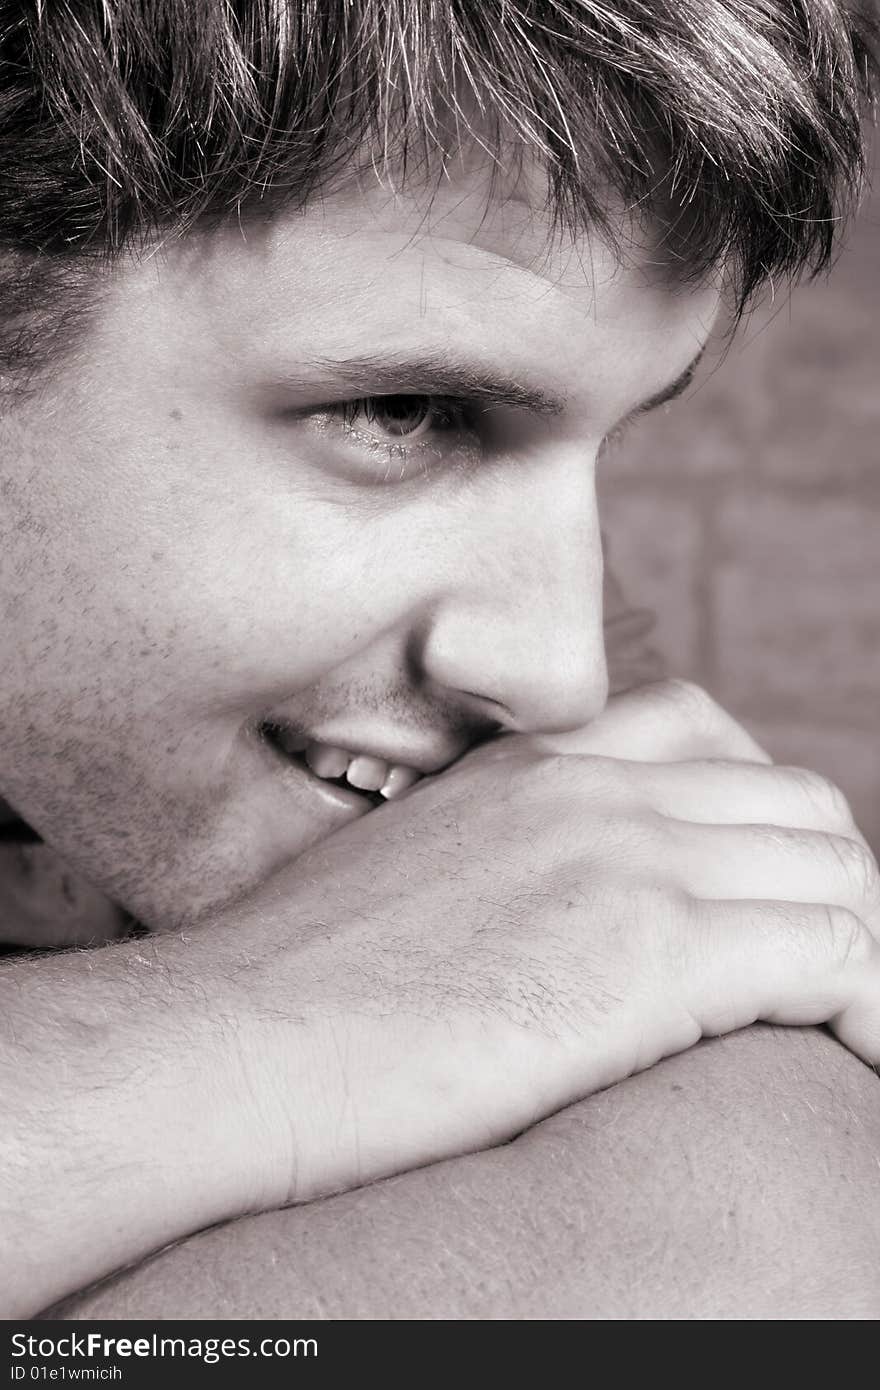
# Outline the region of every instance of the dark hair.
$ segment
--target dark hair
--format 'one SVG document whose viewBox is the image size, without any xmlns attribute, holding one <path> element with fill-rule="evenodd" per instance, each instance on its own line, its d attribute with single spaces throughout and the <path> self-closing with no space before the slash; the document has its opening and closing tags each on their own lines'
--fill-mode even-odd
<svg viewBox="0 0 880 1390">
<path fill-rule="evenodd" d="M 185 231 L 198 222 L 286 201 L 302 205 L 362 155 L 425 177 L 452 139 L 478 139 L 502 160 L 528 148 L 544 160 L 553 214 L 565 226 L 605 225 L 612 194 L 648 216 L 666 217 L 670 238 L 691 274 L 725 262 L 733 271 L 740 308 L 768 277 L 824 267 L 863 173 L 862 113 L 878 67 L 875 23 L 865 4 L 833 0 L 19 0 L 0 0 L 0 367 L 26 363 L 60 334 L 82 298 L 65 291 L 83 282 L 83 269 L 164 228 Z"/>
</svg>

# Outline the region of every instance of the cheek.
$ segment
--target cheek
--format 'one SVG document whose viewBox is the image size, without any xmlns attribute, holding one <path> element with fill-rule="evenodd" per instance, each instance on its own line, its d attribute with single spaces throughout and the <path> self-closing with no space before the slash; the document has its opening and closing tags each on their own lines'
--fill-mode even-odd
<svg viewBox="0 0 880 1390">
<path fill-rule="evenodd" d="M 171 674 L 189 673 L 189 686 L 182 694 L 190 708 L 203 703 L 205 716 L 248 713 L 315 684 L 392 631 L 403 631 L 433 585 L 438 534 L 435 503 L 428 497 L 337 486 L 316 476 L 314 468 L 287 456 L 281 459 L 262 449 L 260 440 L 244 431 L 238 434 L 232 427 L 210 447 L 187 448 L 187 469 L 177 475 L 173 509 L 162 509 L 160 524 L 138 538 L 139 585 L 153 623 L 179 653 Z"/>
<path fill-rule="evenodd" d="M 390 518 L 365 517 L 360 509 L 344 507 L 309 498 L 297 498 L 280 508 L 275 500 L 250 499 L 246 524 L 228 528 L 224 547 L 205 557 L 196 584 L 219 617 L 213 636 L 214 660 L 222 660 L 227 678 L 246 698 L 256 695 L 272 701 L 313 684 L 354 659 L 386 633 L 405 629 L 422 587 L 418 566 L 411 561 L 412 545 L 403 544 Z M 221 611 L 213 597 L 221 592 L 226 596 Z M 211 568 L 222 553 L 221 569 Z"/>
<path fill-rule="evenodd" d="M 20 485 L 17 509 L 4 514 L 4 595 L 12 595 L 15 681 L 21 696 L 41 690 L 47 704 L 72 701 L 117 733 L 127 722 L 146 718 L 169 729 L 184 721 L 238 719 L 321 680 L 391 630 L 403 629 L 432 586 L 440 533 L 430 498 L 407 501 L 354 488 L 341 496 L 304 481 L 309 471 L 260 457 L 258 440 L 214 427 L 194 414 L 169 435 L 144 445 L 151 410 L 144 410 L 144 427 L 97 437 L 93 422 L 71 421 L 71 438 L 89 439 L 88 455 L 61 455 L 57 439 L 40 444 L 41 474 L 51 471 L 54 487 Z"/>
</svg>

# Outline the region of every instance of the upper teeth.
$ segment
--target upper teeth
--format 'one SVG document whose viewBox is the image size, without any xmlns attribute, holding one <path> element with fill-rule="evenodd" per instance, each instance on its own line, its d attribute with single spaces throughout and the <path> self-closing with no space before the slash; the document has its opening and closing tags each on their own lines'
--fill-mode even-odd
<svg viewBox="0 0 880 1390">
<path fill-rule="evenodd" d="M 337 779 L 344 776 L 353 787 L 362 790 L 379 792 L 385 799 L 392 799 L 414 784 L 422 776 L 416 769 L 400 764 L 394 764 L 366 754 L 357 754 L 337 746 L 324 744 L 316 741 L 305 742 L 291 731 L 282 730 L 277 737 L 281 747 L 288 753 L 304 754 L 305 760 L 312 772 L 321 779 Z"/>
</svg>

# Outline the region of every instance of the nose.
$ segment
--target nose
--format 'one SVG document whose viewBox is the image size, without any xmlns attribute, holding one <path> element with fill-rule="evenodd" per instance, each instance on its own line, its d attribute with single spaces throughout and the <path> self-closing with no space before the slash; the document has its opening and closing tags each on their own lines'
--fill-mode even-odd
<svg viewBox="0 0 880 1390">
<path fill-rule="evenodd" d="M 593 469 L 580 451 L 575 458 L 562 457 L 554 468 L 546 464 L 531 477 L 508 477 L 476 492 L 464 524 L 459 510 L 447 565 L 451 580 L 434 606 L 422 637 L 420 661 L 424 678 L 473 716 L 498 722 L 513 732 L 562 732 L 581 727 L 604 708 L 608 687 L 602 620 L 602 553 Z"/>
</svg>

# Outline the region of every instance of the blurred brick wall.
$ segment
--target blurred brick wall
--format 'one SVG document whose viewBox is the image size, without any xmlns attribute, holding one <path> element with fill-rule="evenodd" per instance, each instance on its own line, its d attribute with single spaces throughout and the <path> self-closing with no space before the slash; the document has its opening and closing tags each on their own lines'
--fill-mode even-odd
<svg viewBox="0 0 880 1390">
<path fill-rule="evenodd" d="M 725 359 L 715 352 L 691 397 L 644 423 L 606 463 L 599 489 L 614 567 L 629 597 L 657 612 L 657 641 L 673 672 L 697 679 L 746 724 L 777 760 L 821 769 L 844 788 L 875 847 L 880 847 L 880 177 L 875 177 L 876 193 L 867 201 L 830 280 L 800 287 L 788 301 L 748 319 Z"/>
</svg>

